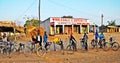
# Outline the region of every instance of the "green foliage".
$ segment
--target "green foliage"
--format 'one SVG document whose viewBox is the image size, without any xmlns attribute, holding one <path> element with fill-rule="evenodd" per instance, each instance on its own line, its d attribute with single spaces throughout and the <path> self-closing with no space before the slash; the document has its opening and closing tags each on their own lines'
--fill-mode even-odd
<svg viewBox="0 0 120 63">
<path fill-rule="evenodd" d="M 27 26 L 39 26 L 39 20 L 33 19 L 29 20 L 28 19 L 24 25 L 24 27 Z"/>
<path fill-rule="evenodd" d="M 116 26 L 115 20 L 110 20 L 112 21 L 106 21 L 108 22 L 108 26 Z"/>
</svg>

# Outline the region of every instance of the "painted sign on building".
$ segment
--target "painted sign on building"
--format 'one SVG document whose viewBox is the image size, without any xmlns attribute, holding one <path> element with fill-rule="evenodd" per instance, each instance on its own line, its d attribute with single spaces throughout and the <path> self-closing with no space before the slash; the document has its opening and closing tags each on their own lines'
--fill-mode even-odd
<svg viewBox="0 0 120 63">
<path fill-rule="evenodd" d="M 77 18 L 51 18 L 51 22 L 55 22 L 56 25 L 62 25 L 60 24 L 65 25 L 72 25 L 73 24 L 78 25 L 82 24 L 80 25 L 89 25 L 90 24 L 88 20 L 87 19 Z"/>
</svg>

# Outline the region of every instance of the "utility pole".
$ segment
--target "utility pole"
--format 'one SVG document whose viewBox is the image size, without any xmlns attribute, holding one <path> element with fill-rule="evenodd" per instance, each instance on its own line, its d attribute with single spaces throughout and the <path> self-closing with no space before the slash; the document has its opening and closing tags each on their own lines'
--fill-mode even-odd
<svg viewBox="0 0 120 63">
<path fill-rule="evenodd" d="M 40 4 L 41 0 L 39 0 L 38 10 L 39 22 L 39 26 L 38 24 L 39 27 L 38 28 L 40 29 Z M 41 31 L 39 30 L 38 30 L 39 32 Z"/>
<path fill-rule="evenodd" d="M 104 17 L 102 13 L 101 18 L 101 31 L 102 33 L 104 31 L 103 27 L 104 29 L 103 22 L 103 17 Z"/>
<path fill-rule="evenodd" d="M 16 33 L 15 26 L 16 28 L 15 23 L 15 22 L 14 20 L 13 25 L 14 31 L 13 29 L 14 33 L 14 39 L 16 42 Z"/>
<path fill-rule="evenodd" d="M 101 26 L 103 26 L 103 17 L 104 17 L 102 13 L 101 18 Z"/>
</svg>

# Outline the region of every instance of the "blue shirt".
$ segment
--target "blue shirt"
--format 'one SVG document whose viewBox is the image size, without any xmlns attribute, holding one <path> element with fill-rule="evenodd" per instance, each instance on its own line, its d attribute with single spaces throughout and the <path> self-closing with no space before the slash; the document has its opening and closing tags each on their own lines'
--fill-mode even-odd
<svg viewBox="0 0 120 63">
<path fill-rule="evenodd" d="M 95 39 L 97 40 L 99 36 L 98 32 L 96 32 L 95 35 Z"/>
<path fill-rule="evenodd" d="M 44 34 L 44 42 L 47 42 L 47 38 L 48 38 L 47 34 Z"/>
<path fill-rule="evenodd" d="M 104 35 L 105 34 L 100 34 L 100 40 L 103 40 L 105 38 Z"/>
</svg>

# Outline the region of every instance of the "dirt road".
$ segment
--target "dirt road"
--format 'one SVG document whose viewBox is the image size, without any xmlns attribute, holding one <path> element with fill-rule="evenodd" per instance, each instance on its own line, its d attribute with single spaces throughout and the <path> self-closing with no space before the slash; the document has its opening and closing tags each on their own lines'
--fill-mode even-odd
<svg viewBox="0 0 120 63">
<path fill-rule="evenodd" d="M 120 48 L 118 51 L 114 51 L 110 49 L 109 51 L 104 51 L 101 49 L 100 48 L 97 52 L 96 49 L 91 49 L 89 45 L 89 51 L 85 52 L 79 49 L 75 52 L 73 53 L 75 54 L 67 54 L 66 51 L 64 55 L 62 55 L 60 50 L 58 49 L 57 51 L 53 51 L 53 50 L 48 53 L 43 57 L 39 57 L 34 53 L 31 55 L 26 56 L 23 54 L 13 54 L 11 58 L 7 58 L 6 56 L 0 54 L 0 63 L 120 63 Z M 112 35 L 119 43 L 120 45 L 120 38 L 119 40 L 120 34 L 120 33 L 105 33 L 105 36 L 108 41 L 108 38 Z M 65 42 L 65 40 L 68 35 L 63 35 L 65 36 L 61 35 L 58 35 L 54 37 L 61 37 L 64 42 Z M 79 42 L 79 40 L 83 35 L 81 34 L 79 35 L 73 35 L 75 36 L 77 41 Z M 90 43 L 90 39 L 91 41 L 94 37 L 93 34 L 90 34 L 88 35 L 89 37 L 88 43 Z M 53 37 L 49 37 L 49 41 L 53 41 L 51 40 L 55 38 Z M 65 46 L 66 48 L 66 45 L 69 43 L 63 43 L 66 44 Z M 78 44 L 77 46 L 79 46 Z"/>
</svg>

